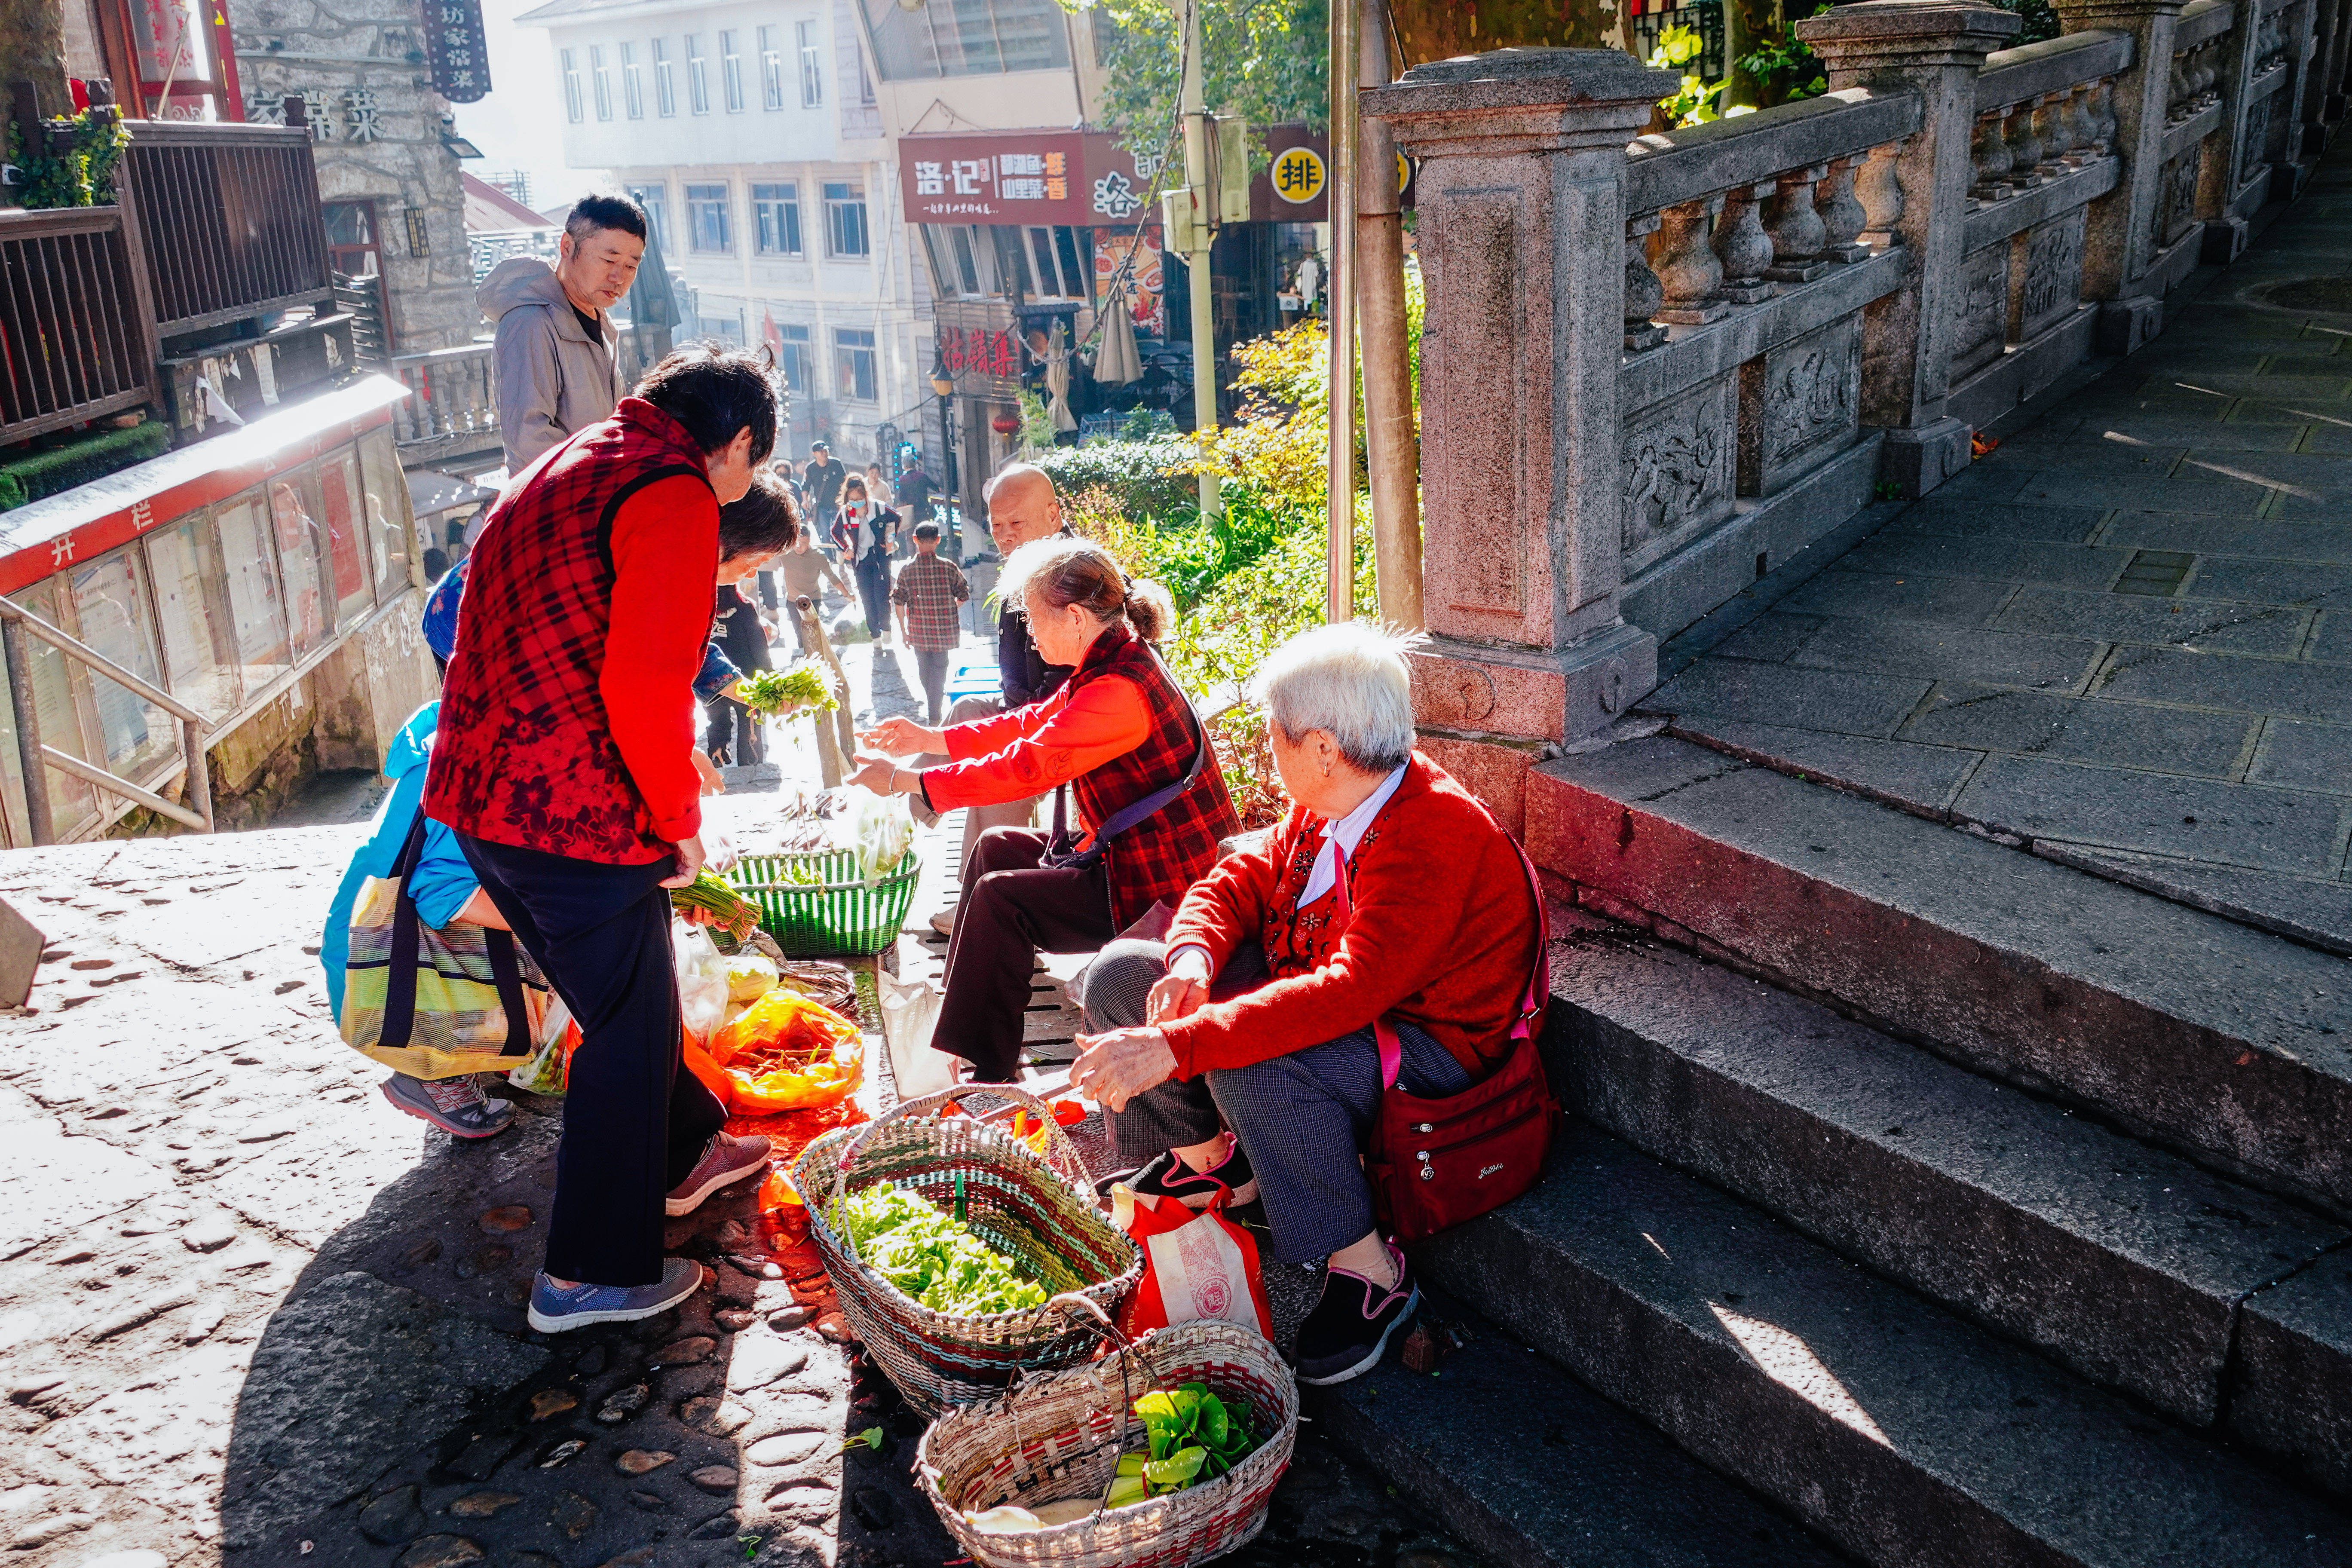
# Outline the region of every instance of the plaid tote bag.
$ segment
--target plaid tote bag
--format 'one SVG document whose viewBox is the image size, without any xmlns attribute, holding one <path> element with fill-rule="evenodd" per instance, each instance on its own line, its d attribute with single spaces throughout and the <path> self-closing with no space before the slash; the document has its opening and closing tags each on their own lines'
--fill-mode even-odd
<svg viewBox="0 0 2352 1568">
<path fill-rule="evenodd" d="M 408 883 L 422 856 L 427 821 L 421 811 L 389 878 L 369 878 L 356 900 L 351 921 L 341 1029 L 344 1041 L 387 1068 L 427 1080 L 484 1071 L 505 1073 L 527 1061 L 549 1016 L 551 991 L 543 976 L 509 931 L 457 921 L 438 932 L 425 926 L 417 914 Z"/>
</svg>

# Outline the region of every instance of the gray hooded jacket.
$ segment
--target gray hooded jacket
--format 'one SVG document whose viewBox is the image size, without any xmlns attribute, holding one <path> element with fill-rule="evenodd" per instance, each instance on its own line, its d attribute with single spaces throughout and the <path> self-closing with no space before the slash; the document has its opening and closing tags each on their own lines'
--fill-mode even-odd
<svg viewBox="0 0 2352 1568">
<path fill-rule="evenodd" d="M 622 395 L 610 316 L 602 317 L 603 337 L 591 339 L 548 263 L 533 258 L 513 258 L 499 265 L 478 289 L 478 304 L 497 327 L 493 361 L 495 396 L 509 475 L 516 475 L 540 456 L 577 431 L 611 416 Z"/>
</svg>

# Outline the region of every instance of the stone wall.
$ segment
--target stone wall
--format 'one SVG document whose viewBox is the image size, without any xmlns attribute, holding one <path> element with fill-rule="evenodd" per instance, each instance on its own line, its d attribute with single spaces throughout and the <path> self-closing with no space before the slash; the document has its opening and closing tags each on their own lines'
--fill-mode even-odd
<svg viewBox="0 0 2352 1568">
<path fill-rule="evenodd" d="M 321 197 L 326 203 L 373 199 L 396 355 L 461 345 L 472 340 L 478 320 L 465 230 L 460 163 L 442 141 L 449 104 L 431 89 L 425 64 L 423 11 L 417 0 L 362 0 L 360 5 L 332 10 L 315 0 L 245 0 L 233 15 L 239 68 L 248 120 L 282 122 L 281 99 L 289 92 L 307 96 Z M 413 210 L 422 215 L 425 254 L 416 253 L 406 216 Z"/>
</svg>

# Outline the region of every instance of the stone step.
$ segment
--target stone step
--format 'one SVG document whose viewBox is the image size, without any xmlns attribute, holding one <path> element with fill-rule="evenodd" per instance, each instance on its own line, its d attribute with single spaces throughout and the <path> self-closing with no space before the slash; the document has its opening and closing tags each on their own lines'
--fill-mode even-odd
<svg viewBox="0 0 2352 1568">
<path fill-rule="evenodd" d="M 1554 921 L 1571 941 L 1554 963 L 1554 1085 L 1574 1109 L 1644 1152 L 1759 1205 L 1811 1237 L 2075 1369 L 2200 1426 L 2219 1420 L 2233 1392 L 2322 1372 L 2315 1395 L 2352 1386 L 2352 1358 L 2315 1346 L 2295 1358 L 2263 1340 L 2237 1346 L 2241 1308 L 2352 1238 L 2352 1229 L 2291 1202 L 2224 1179 L 2043 1100 L 1969 1072 L 1803 999 L 1618 927 L 1604 928 L 1565 910 Z M 2309 1407 L 2294 1456 L 2310 1458 L 2315 1439 L 2352 1415 Z"/>
<path fill-rule="evenodd" d="M 1904 1568 L 1979 1568 L 2009 1563 L 2116 1568 L 2195 1563 L 2312 1568 L 2352 1563 L 2352 1519 L 2236 1454 L 2216 1447 L 1827 1251 L 1748 1205 L 1643 1155 L 1599 1130 L 1577 1122 L 1559 1139 L 1548 1179 L 1520 1201 L 1420 1245 L 1415 1257 L 1426 1278 L 1541 1350 L 1584 1384 L 1657 1426 L 1696 1458 L 1764 1495 L 1864 1562 Z"/>
<path fill-rule="evenodd" d="M 1432 1376 L 1409 1373 L 1393 1352 L 1372 1373 L 1328 1388 L 1302 1388 L 1306 1413 L 1327 1436 L 1349 1450 L 1496 1568 L 1831 1568 L 1843 1560 L 1785 1515 L 1678 1449 L 1653 1428 L 1585 1388 L 1541 1356 L 1441 1293 L 1427 1292 L 1424 1317 L 1436 1317 L 1467 1337 Z"/>
<path fill-rule="evenodd" d="M 2059 1098 L 2232 1174 L 2352 1213 L 2352 977 L 2339 957 L 1679 740 L 1656 736 L 1544 764 L 1527 776 L 1527 843 L 1538 864 L 1575 885 L 1580 902 L 1646 924 L 1669 942 L 1789 981 L 1986 1073 Z"/>
</svg>

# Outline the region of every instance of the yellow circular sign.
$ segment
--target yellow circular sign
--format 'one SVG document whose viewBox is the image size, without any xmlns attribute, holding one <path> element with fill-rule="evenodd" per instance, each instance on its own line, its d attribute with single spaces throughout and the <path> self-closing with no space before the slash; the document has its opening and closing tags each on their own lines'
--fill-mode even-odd
<svg viewBox="0 0 2352 1568">
<path fill-rule="evenodd" d="M 1311 148 L 1302 145 L 1286 149 L 1275 157 L 1269 174 L 1272 189 L 1278 199 L 1295 205 L 1309 205 L 1322 195 L 1327 178 L 1324 159 Z"/>
<path fill-rule="evenodd" d="M 1398 152 L 1396 155 L 1397 170 L 1397 186 L 1400 195 L 1403 193 L 1410 183 L 1412 173 L 1411 163 L 1403 153 Z"/>
</svg>

